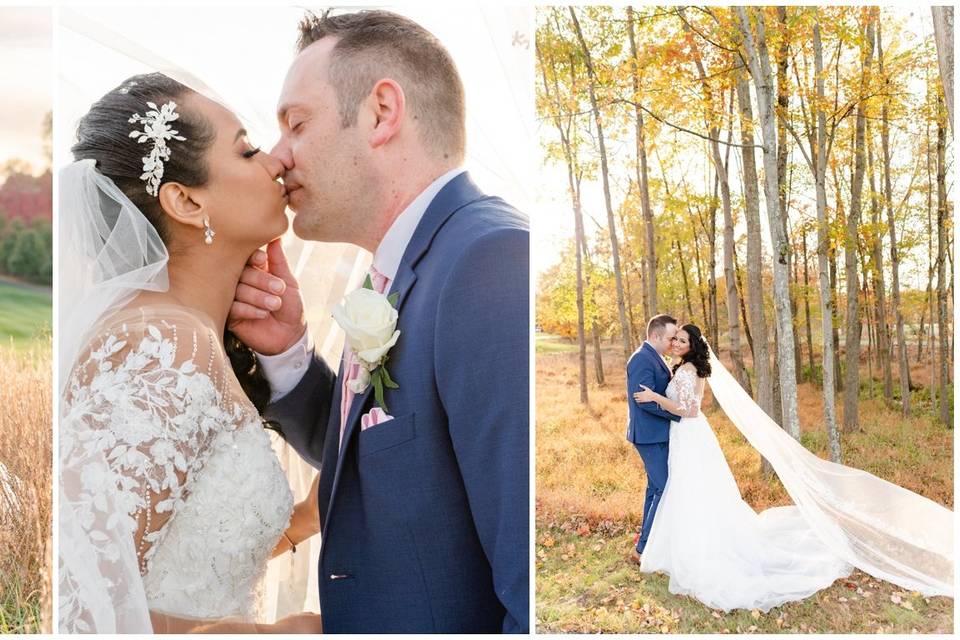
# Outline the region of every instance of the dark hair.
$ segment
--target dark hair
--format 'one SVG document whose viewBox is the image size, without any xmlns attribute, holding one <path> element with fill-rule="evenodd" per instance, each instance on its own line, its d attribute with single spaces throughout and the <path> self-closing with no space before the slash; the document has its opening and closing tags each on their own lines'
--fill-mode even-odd
<svg viewBox="0 0 960 640">
<path fill-rule="evenodd" d="M 370 10 L 334 15 L 327 10 L 321 14 L 307 13 L 299 24 L 298 53 L 321 39 L 329 37 L 338 38 L 330 57 L 329 80 L 337 93 L 339 114 L 343 128 L 355 125 L 359 106 L 378 80 L 391 75 L 403 85 L 410 110 L 419 125 L 423 144 L 447 158 L 462 160 L 465 154 L 466 138 L 464 88 L 452 57 L 436 37 L 413 20 L 388 11 Z"/>
<path fill-rule="evenodd" d="M 75 160 L 94 159 L 98 171 L 113 182 L 138 208 L 155 229 L 164 243 L 169 245 L 170 237 L 159 199 L 146 191 L 146 182 L 139 177 L 143 174 L 143 158 L 148 152 L 147 147 L 128 135 L 139 126 L 128 121 L 135 113 L 143 115 L 148 109 L 147 101 L 159 106 L 170 101 L 179 101 L 195 92 L 183 84 L 161 73 L 151 73 L 130 77 L 94 103 L 78 124 L 76 142 L 71 149 Z M 206 154 L 215 137 L 214 127 L 203 116 L 178 106 L 179 117 L 173 126 L 185 140 L 171 140 L 167 143 L 171 150 L 170 158 L 164 161 L 162 183 L 175 182 L 188 186 L 203 186 L 209 178 Z M 270 398 L 270 387 L 258 365 L 253 351 L 227 329 L 224 339 L 224 347 L 243 390 L 261 414 Z"/>
<path fill-rule="evenodd" d="M 690 349 L 673 368 L 674 373 L 683 364 L 689 362 L 695 366 L 698 377 L 705 378 L 711 375 L 710 355 L 708 346 L 698 326 L 691 324 L 686 324 L 679 328 L 689 335 L 689 345 Z"/>
<path fill-rule="evenodd" d="M 660 314 L 651 318 L 647 323 L 646 334 L 648 337 L 655 333 L 662 333 L 666 326 L 670 324 L 677 324 L 677 320 L 671 316 L 666 314 Z"/>
</svg>

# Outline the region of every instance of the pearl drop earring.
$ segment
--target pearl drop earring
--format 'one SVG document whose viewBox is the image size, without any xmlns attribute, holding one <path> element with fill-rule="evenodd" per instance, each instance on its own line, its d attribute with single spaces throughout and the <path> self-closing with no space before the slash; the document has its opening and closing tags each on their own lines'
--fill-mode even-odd
<svg viewBox="0 0 960 640">
<path fill-rule="evenodd" d="M 209 217 L 204 215 L 203 222 L 205 228 L 204 233 L 204 240 L 205 244 L 210 245 L 213 243 L 213 239 L 216 234 L 210 226 Z"/>
</svg>

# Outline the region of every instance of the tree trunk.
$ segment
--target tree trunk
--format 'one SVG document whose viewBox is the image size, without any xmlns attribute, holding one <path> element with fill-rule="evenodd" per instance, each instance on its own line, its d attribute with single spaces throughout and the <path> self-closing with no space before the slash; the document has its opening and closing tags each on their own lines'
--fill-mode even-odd
<svg viewBox="0 0 960 640">
<path fill-rule="evenodd" d="M 736 87 L 740 117 L 740 139 L 742 146 L 742 160 L 744 195 L 744 209 L 747 232 L 747 283 L 749 316 L 753 335 L 753 358 L 757 388 L 757 401 L 762 410 L 769 415 L 773 415 L 773 384 L 769 351 L 769 340 L 764 309 L 762 271 L 763 264 L 758 179 L 755 157 L 753 130 L 753 116 L 749 84 L 746 72 L 741 68 L 737 73 Z"/>
<path fill-rule="evenodd" d="M 694 225 L 693 237 L 694 235 L 695 263 L 697 270 L 697 289 L 700 299 L 702 311 L 703 324 L 709 334 L 709 317 L 707 303 L 703 290 L 703 281 L 702 264 L 701 260 L 699 234 Z"/>
<path fill-rule="evenodd" d="M 947 113 L 952 131 L 953 126 L 954 62 L 954 6 L 935 6 L 931 7 L 942 89 L 946 99 Z"/>
<path fill-rule="evenodd" d="M 892 370 L 890 362 L 891 353 L 890 338 L 886 320 L 887 316 L 883 264 L 883 249 L 882 244 L 883 236 L 879 220 L 880 206 L 875 180 L 875 164 L 873 154 L 873 136 L 869 124 L 866 126 L 867 134 L 868 170 L 870 185 L 871 231 L 872 241 L 873 282 L 875 297 L 875 311 L 878 365 L 881 369 L 883 377 L 883 390 L 885 402 L 892 403 L 893 391 Z"/>
<path fill-rule="evenodd" d="M 552 59 L 548 62 L 553 73 L 553 93 L 551 97 L 551 84 L 548 80 L 547 73 L 548 61 L 541 56 L 541 66 L 545 95 L 553 101 L 554 115 L 553 120 L 561 139 L 568 178 L 568 183 L 575 224 L 576 258 L 576 284 L 577 324 L 579 355 L 579 374 L 580 402 L 588 405 L 588 389 L 586 365 L 585 311 L 584 298 L 583 253 L 584 235 L 580 194 L 580 180 L 576 167 L 568 128 L 573 126 L 572 117 L 565 128 L 562 118 L 556 65 Z M 539 48 L 537 54 L 542 55 Z"/>
<path fill-rule="evenodd" d="M 811 379 L 815 377 L 814 349 L 812 333 L 812 326 L 809 293 L 809 276 L 808 257 L 807 234 L 806 225 L 802 225 L 802 232 L 803 270 L 803 295 L 805 315 L 805 320 L 806 336 L 808 348 L 808 366 L 810 373 Z"/>
<path fill-rule="evenodd" d="M 796 373 L 793 328 L 789 299 L 789 240 L 784 236 L 779 199 L 779 184 L 777 172 L 777 142 L 773 82 L 766 40 L 765 23 L 762 10 L 754 10 L 757 28 L 756 45 L 746 7 L 736 7 L 749 65 L 757 89 L 763 145 L 764 181 L 764 190 L 773 250 L 774 296 L 777 333 L 780 392 L 783 414 L 782 426 L 796 439 L 801 438 L 798 414 Z"/>
<path fill-rule="evenodd" d="M 709 249 L 708 272 L 708 296 L 710 308 L 709 333 L 709 341 L 715 345 L 719 345 L 719 327 L 716 273 L 716 214 L 718 201 L 719 175 L 715 171 L 714 193 L 709 210 L 709 227 L 707 240 Z"/>
<path fill-rule="evenodd" d="M 743 324 L 745 334 L 752 357 L 754 352 L 754 347 L 746 308 L 745 299 L 746 294 L 743 287 L 742 276 L 742 271 L 738 261 L 736 251 L 734 251 L 734 268 L 736 276 L 736 286 L 740 294 L 739 299 L 740 319 Z M 749 380 L 749 374 L 747 379 Z"/>
<path fill-rule="evenodd" d="M 679 240 L 675 240 L 675 245 L 681 269 L 682 278 L 684 287 L 684 296 L 688 317 L 692 319 L 694 314 L 692 309 L 692 305 L 689 285 L 686 266 L 684 259 L 684 254 L 680 244 Z"/>
<path fill-rule="evenodd" d="M 815 153 L 811 154 L 815 161 L 814 171 L 817 217 L 817 242 L 818 288 L 821 310 L 821 324 L 823 351 L 823 380 L 822 391 L 824 402 L 824 420 L 828 438 L 829 460 L 839 463 L 841 459 L 841 448 L 835 408 L 836 352 L 834 315 L 836 306 L 833 288 L 830 282 L 830 273 L 836 271 L 830 267 L 831 243 L 829 222 L 827 216 L 826 184 L 827 142 L 822 47 L 818 15 L 813 30 L 817 103 L 816 112 Z"/>
<path fill-rule="evenodd" d="M 658 307 L 657 279 L 656 275 L 657 265 L 653 216 L 650 202 L 643 114 L 638 101 L 635 105 L 635 123 L 637 158 L 636 169 L 641 198 L 641 206 L 645 232 L 644 277 L 647 289 L 644 298 L 644 316 L 648 319 L 657 313 Z M 639 100 L 640 92 L 638 61 L 638 55 L 635 38 L 633 8 L 628 5 L 627 10 L 629 40 L 631 49 L 631 66 L 633 86 L 633 100 Z"/>
<path fill-rule="evenodd" d="M 628 361 L 632 351 L 631 336 L 626 314 L 624 290 L 615 220 L 611 198 L 608 167 L 602 120 L 595 89 L 598 79 L 594 69 L 589 47 L 586 43 L 577 17 L 573 7 L 569 7 L 572 22 L 580 44 L 589 76 L 588 89 L 592 111 L 595 123 L 601 163 L 602 182 L 610 236 L 613 267 L 617 296 L 618 311 L 624 358 Z"/>
<path fill-rule="evenodd" d="M 724 237 L 723 252 L 727 321 L 727 335 L 730 342 L 730 350 L 734 376 L 743 388 L 750 393 L 750 387 L 742 355 L 740 336 L 739 303 L 733 254 L 734 250 L 734 237 L 732 209 L 728 170 L 721 153 L 719 144 L 720 130 L 715 121 L 713 92 L 707 80 L 707 74 L 698 49 L 693 45 L 692 52 L 699 75 L 707 112 L 706 117 L 710 140 L 711 156 L 719 183 L 724 225 Z M 719 336 L 715 336 L 714 348 L 719 350 Z M 691 32 L 688 24 L 684 20 L 683 25 L 686 32 Z"/>
<path fill-rule="evenodd" d="M 944 121 L 946 114 L 937 118 L 937 192 L 938 196 L 937 207 L 937 271 L 938 275 L 937 286 L 937 297 L 939 348 L 938 356 L 940 373 L 939 386 L 939 419 L 945 426 L 950 424 L 950 407 L 947 401 L 949 380 L 949 341 L 947 325 L 947 293 L 946 270 L 948 208 L 946 186 L 946 168 L 945 159 L 946 131 Z M 938 110 L 943 112 L 943 96 L 938 96 Z"/>
<path fill-rule="evenodd" d="M 899 256 L 897 248 L 896 227 L 893 206 L 891 175 L 891 159 L 889 145 L 889 126 L 888 99 L 884 99 L 882 106 L 881 140 L 884 168 L 885 197 L 889 237 L 892 280 L 892 305 L 894 310 L 898 347 L 898 358 L 902 414 L 906 417 L 910 415 L 910 378 L 907 343 L 905 338 L 904 323 L 901 304 L 899 276 Z M 881 26 L 878 22 L 877 33 L 877 44 L 880 75 L 884 73 L 884 61 Z"/>
<path fill-rule="evenodd" d="M 777 126 L 777 171 L 779 190 L 780 215 L 783 237 L 789 240 L 790 236 L 788 225 L 788 200 L 789 188 L 788 171 L 789 149 L 787 137 L 786 115 L 789 109 L 788 67 L 789 63 L 789 39 L 781 36 L 776 58 L 778 71 L 776 76 L 777 84 L 776 98 L 777 102 L 776 120 Z M 791 346 L 794 350 L 795 375 L 797 380 L 802 379 L 800 341 L 797 331 L 798 314 L 797 293 L 795 286 L 788 286 L 791 318 L 793 325 Z M 788 32 L 786 7 L 778 4 L 776 11 L 779 32 L 784 34 Z M 788 275 L 795 272 L 793 250 L 786 253 Z"/>
<path fill-rule="evenodd" d="M 856 109 L 854 173 L 851 188 L 851 200 L 844 239 L 844 246 L 847 307 L 845 342 L 845 384 L 843 425 L 845 431 L 855 431 L 859 426 L 859 371 L 861 324 L 858 294 L 859 288 L 857 257 L 857 243 L 862 205 L 862 192 L 865 169 L 865 119 L 863 98 L 866 92 L 866 80 L 872 62 L 875 12 L 871 10 L 871 14 L 867 21 L 864 45 L 866 49 L 860 83 L 859 100 Z"/>
</svg>

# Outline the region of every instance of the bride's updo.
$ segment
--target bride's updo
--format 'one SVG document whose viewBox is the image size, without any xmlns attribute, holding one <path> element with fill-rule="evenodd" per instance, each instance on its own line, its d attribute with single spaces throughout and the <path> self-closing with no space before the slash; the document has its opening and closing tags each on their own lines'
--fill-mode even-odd
<svg viewBox="0 0 960 640">
<path fill-rule="evenodd" d="M 206 154 L 216 136 L 214 126 L 200 114 L 185 108 L 181 103 L 195 91 L 162 73 L 151 73 L 131 77 L 99 99 L 81 119 L 77 129 L 77 142 L 70 148 L 75 160 L 94 159 L 98 171 L 113 182 L 138 208 L 155 229 L 169 250 L 170 237 L 159 199 L 147 191 L 147 182 L 140 177 L 144 172 L 144 158 L 149 152 L 148 147 L 129 135 L 132 131 L 142 129 L 141 123 L 130 123 L 133 114 L 143 114 L 150 109 L 148 102 L 161 106 L 171 101 L 176 102 L 179 116 L 171 125 L 185 140 L 173 139 L 167 141 L 171 156 L 163 162 L 163 175 L 159 183 L 176 182 L 189 187 L 205 186 L 209 178 Z M 271 391 L 253 351 L 228 330 L 224 334 L 224 348 L 243 390 L 261 414 L 269 400 Z"/>
<path fill-rule="evenodd" d="M 688 334 L 690 349 L 673 368 L 673 373 L 683 364 L 689 362 L 695 366 L 698 377 L 703 378 L 708 378 L 711 374 L 710 354 L 708 345 L 702 334 L 701 330 L 696 325 L 690 324 L 685 324 L 679 328 Z"/>
<path fill-rule="evenodd" d="M 211 124 L 202 116 L 184 108 L 181 103 L 193 90 L 162 73 L 150 73 L 131 77 L 99 99 L 81 119 L 77 129 L 77 141 L 70 150 L 76 160 L 93 159 L 97 170 L 112 181 L 139 209 L 154 227 L 164 242 L 169 242 L 164 216 L 157 197 L 147 192 L 147 182 L 140 177 L 144 172 L 144 157 L 149 153 L 148 146 L 129 136 L 131 132 L 142 128 L 141 124 L 128 122 L 134 114 L 143 114 L 151 108 L 146 103 L 151 102 L 159 106 L 171 101 L 177 103 L 179 118 L 170 125 L 186 140 L 177 139 L 166 141 L 171 150 L 170 158 L 164 161 L 161 183 L 176 182 L 191 187 L 203 186 L 208 181 L 208 169 L 205 154 L 215 138 L 215 132 Z"/>
</svg>

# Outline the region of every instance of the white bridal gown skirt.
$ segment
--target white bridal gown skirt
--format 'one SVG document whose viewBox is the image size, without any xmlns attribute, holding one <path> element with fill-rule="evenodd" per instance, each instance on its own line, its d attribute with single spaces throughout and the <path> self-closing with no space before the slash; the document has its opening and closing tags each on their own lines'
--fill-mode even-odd
<svg viewBox="0 0 960 640">
<path fill-rule="evenodd" d="M 742 498 L 716 437 L 703 414 L 693 418 L 685 418 L 671 426 L 668 481 L 657 511 L 642 559 L 641 571 L 647 572 L 662 571 L 670 575 L 669 589 L 672 593 L 692 596 L 712 608 L 728 611 L 739 608 L 766 611 L 785 602 L 803 599 L 851 573 L 852 567 L 829 551 L 808 526 L 795 506 L 771 508 L 758 515 Z"/>
</svg>

